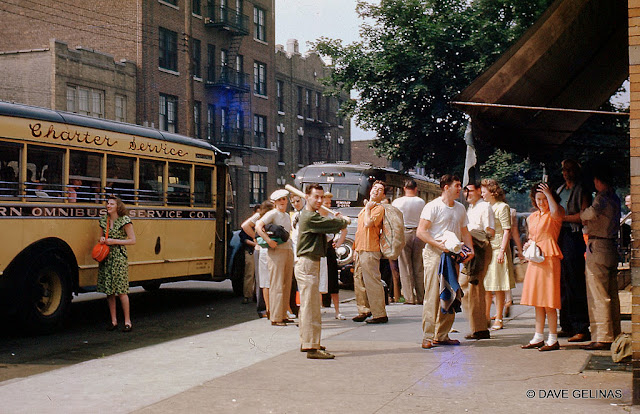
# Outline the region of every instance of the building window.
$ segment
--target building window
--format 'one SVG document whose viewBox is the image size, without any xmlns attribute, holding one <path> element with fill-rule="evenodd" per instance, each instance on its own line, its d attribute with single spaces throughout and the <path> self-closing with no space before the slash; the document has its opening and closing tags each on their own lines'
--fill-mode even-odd
<svg viewBox="0 0 640 414">
<path fill-rule="evenodd" d="M 175 133 L 177 132 L 177 112 L 178 98 L 174 96 L 170 95 L 160 94 L 159 103 L 159 129 L 170 132 Z"/>
<path fill-rule="evenodd" d="M 258 7 L 254 7 L 254 16 L 255 38 L 258 40 L 266 42 L 266 33 L 265 18 L 266 14 L 265 10 Z"/>
<path fill-rule="evenodd" d="M 266 88 L 266 64 L 255 61 L 254 64 L 254 91 L 256 94 L 265 96 L 267 95 Z"/>
<path fill-rule="evenodd" d="M 254 146 L 257 147 L 266 148 L 267 145 L 266 140 L 266 117 L 261 115 L 254 115 Z"/>
<path fill-rule="evenodd" d="M 278 160 L 280 163 L 284 163 L 284 133 L 282 132 L 278 132 L 277 135 L 278 155 Z"/>
<path fill-rule="evenodd" d="M 115 120 L 121 122 L 126 122 L 126 96 L 116 94 L 115 97 Z"/>
<path fill-rule="evenodd" d="M 306 115 L 305 113 L 306 118 L 312 118 L 311 107 L 311 91 L 307 89 L 305 92 L 305 99 L 306 111 Z"/>
<path fill-rule="evenodd" d="M 316 119 L 321 120 L 322 120 L 321 111 L 322 113 L 321 106 L 321 94 L 320 92 L 316 92 L 316 98 L 315 103 L 317 114 Z"/>
<path fill-rule="evenodd" d="M 208 43 L 207 48 L 207 81 L 212 82 L 216 81 L 215 80 L 215 46 Z"/>
<path fill-rule="evenodd" d="M 192 64 L 193 76 L 197 78 L 202 78 L 201 65 L 201 44 L 200 40 L 196 39 L 192 39 Z"/>
<path fill-rule="evenodd" d="M 251 176 L 250 184 L 251 190 L 251 197 L 250 204 L 255 205 L 260 203 L 266 199 L 266 190 L 267 172 L 250 172 Z"/>
<path fill-rule="evenodd" d="M 297 99 L 298 107 L 297 115 L 302 116 L 303 114 L 303 88 L 299 86 L 297 89 L 298 89 L 298 95 L 297 93 L 298 101 Z"/>
<path fill-rule="evenodd" d="M 215 106 L 213 105 L 208 105 L 207 108 L 207 139 L 211 141 L 213 141 L 215 137 Z"/>
<path fill-rule="evenodd" d="M 277 88 L 277 110 L 280 112 L 284 112 L 284 82 L 282 81 L 278 81 L 276 82 Z"/>
<path fill-rule="evenodd" d="M 202 15 L 201 10 L 201 0 L 192 0 L 192 13 L 196 15 L 200 16 Z"/>
<path fill-rule="evenodd" d="M 220 131 L 220 135 L 222 143 L 223 142 L 228 142 L 229 138 L 228 133 L 229 133 L 228 124 L 229 119 L 228 118 L 229 113 L 228 108 L 222 107 L 224 108 L 221 108 Z"/>
<path fill-rule="evenodd" d="M 343 118 L 340 113 L 343 103 L 343 102 L 340 98 L 338 101 L 338 109 L 336 113 L 337 118 L 338 122 L 338 125 L 342 126 L 343 124 Z"/>
<path fill-rule="evenodd" d="M 67 111 L 73 112 L 94 117 L 104 118 L 104 91 L 100 90 L 72 85 L 67 85 Z"/>
<path fill-rule="evenodd" d="M 315 160 L 314 156 L 315 146 L 314 144 L 315 140 L 311 137 L 309 137 L 308 139 L 307 152 L 308 150 L 307 156 L 307 160 L 309 164 L 312 164 Z"/>
<path fill-rule="evenodd" d="M 159 67 L 177 72 L 177 33 L 161 27 L 159 29 Z"/>
<path fill-rule="evenodd" d="M 304 161 L 304 139 L 303 135 L 298 135 L 298 164 L 305 164 Z"/>
<path fill-rule="evenodd" d="M 161 0 L 162 2 L 170 4 L 174 6 L 177 6 L 177 0 Z"/>
<path fill-rule="evenodd" d="M 198 139 L 202 138 L 201 137 L 201 102 L 195 100 L 194 105 L 194 137 Z"/>
</svg>

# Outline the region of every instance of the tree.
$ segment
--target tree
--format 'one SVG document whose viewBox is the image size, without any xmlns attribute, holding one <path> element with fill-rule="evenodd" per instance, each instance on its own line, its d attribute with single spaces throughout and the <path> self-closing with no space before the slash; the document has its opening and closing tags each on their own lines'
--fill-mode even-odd
<svg viewBox="0 0 640 414">
<path fill-rule="evenodd" d="M 335 92 L 357 90 L 361 97 L 344 105 L 341 111 L 355 117 L 358 126 L 376 131 L 378 138 L 374 143 L 377 153 L 391 159 L 401 161 L 406 169 L 421 163 L 429 173 L 460 172 L 464 163 L 465 145 L 462 139 L 466 122 L 464 114 L 447 103 L 503 53 L 536 19 L 552 0 L 380 0 L 378 5 L 359 0 L 355 9 L 365 22 L 361 26 L 361 41 L 345 45 L 339 40 L 322 38 L 313 44 L 314 50 L 331 59 L 334 70 L 325 83 Z"/>
</svg>

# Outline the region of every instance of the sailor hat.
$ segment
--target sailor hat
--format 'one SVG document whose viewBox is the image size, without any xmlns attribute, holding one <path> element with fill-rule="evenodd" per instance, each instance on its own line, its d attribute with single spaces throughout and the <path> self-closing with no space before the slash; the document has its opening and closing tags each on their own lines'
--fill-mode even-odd
<svg viewBox="0 0 640 414">
<path fill-rule="evenodd" d="M 289 195 L 289 191 L 284 189 L 280 189 L 275 191 L 270 195 L 270 199 L 273 201 L 276 201 L 284 197 L 286 197 Z"/>
</svg>

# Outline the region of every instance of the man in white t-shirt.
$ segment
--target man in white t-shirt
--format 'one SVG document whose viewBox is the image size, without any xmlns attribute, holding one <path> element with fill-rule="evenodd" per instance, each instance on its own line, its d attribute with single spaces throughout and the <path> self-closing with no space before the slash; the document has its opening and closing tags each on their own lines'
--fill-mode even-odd
<svg viewBox="0 0 640 414">
<path fill-rule="evenodd" d="M 468 223 L 467 227 L 472 237 L 475 255 L 473 259 L 466 264 L 460 275 L 459 283 L 464 293 L 462 304 L 464 312 L 468 314 L 471 331 L 469 335 L 465 336 L 466 339 L 490 339 L 486 314 L 486 302 L 484 284 L 484 280 L 492 255 L 492 250 L 489 240 L 495 236 L 495 216 L 490 204 L 482 200 L 480 183 L 471 182 L 465 187 L 466 199 L 469 204 L 467 211 Z"/>
<path fill-rule="evenodd" d="M 449 252 L 443 240 L 443 236 L 446 231 L 450 231 L 467 246 L 472 248 L 464 262 L 471 260 L 474 254 L 472 247 L 472 239 L 467 227 L 468 222 L 464 206 L 456 201 L 459 197 L 461 190 L 461 181 L 457 176 L 448 174 L 441 177 L 440 184 L 442 195 L 425 206 L 421 214 L 417 232 L 417 236 L 426 243 L 423 255 L 425 293 L 423 305 L 422 325 L 423 331 L 422 349 L 429 349 L 437 345 L 459 345 L 460 341 L 451 339 L 448 335 L 455 319 L 455 313 L 442 313 L 440 309 L 440 287 L 438 271 L 442 253 Z"/>
<path fill-rule="evenodd" d="M 268 265 L 270 282 L 269 297 L 270 304 L 269 308 L 272 325 L 283 326 L 288 322 L 294 322 L 287 317 L 293 273 L 293 267 L 294 263 L 292 245 L 290 237 L 286 242 L 279 244 L 270 238 L 265 231 L 265 225 L 272 224 L 282 226 L 290 235 L 291 231 L 291 220 L 289 215 L 286 211 L 288 202 L 288 191 L 283 189 L 274 191 L 270 197 L 274 202 L 276 208 L 266 213 L 256 224 L 256 233 L 264 239 L 269 246 L 268 251 Z"/>
<path fill-rule="evenodd" d="M 425 205 L 425 201 L 421 198 L 417 196 L 417 183 L 412 179 L 405 180 L 404 189 L 405 196 L 397 199 L 393 201 L 392 205 L 400 210 L 403 214 L 405 230 L 405 245 L 398 259 L 399 270 L 403 296 L 406 304 L 422 304 L 424 297 L 424 281 L 422 251 L 424 249 L 425 243 L 416 236 L 416 232 L 419 222 L 421 213 Z"/>
</svg>

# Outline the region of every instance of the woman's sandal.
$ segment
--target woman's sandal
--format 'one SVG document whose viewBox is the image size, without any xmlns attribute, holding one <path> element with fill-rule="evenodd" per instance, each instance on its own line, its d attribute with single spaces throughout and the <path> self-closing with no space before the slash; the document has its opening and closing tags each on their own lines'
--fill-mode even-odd
<svg viewBox="0 0 640 414">
<path fill-rule="evenodd" d="M 503 329 L 503 320 L 501 319 L 495 319 L 495 321 L 492 327 L 491 326 L 491 330 L 498 330 Z"/>
<path fill-rule="evenodd" d="M 112 331 L 116 330 L 118 326 L 117 324 L 109 323 L 106 328 L 107 331 Z"/>
<path fill-rule="evenodd" d="M 132 330 L 132 325 L 128 324 L 125 324 L 123 330 L 122 328 L 122 332 L 131 332 Z"/>
</svg>

